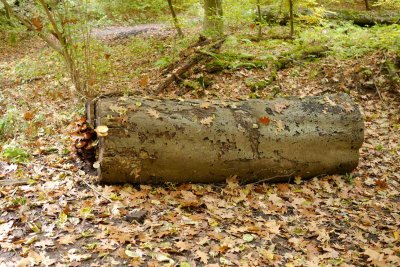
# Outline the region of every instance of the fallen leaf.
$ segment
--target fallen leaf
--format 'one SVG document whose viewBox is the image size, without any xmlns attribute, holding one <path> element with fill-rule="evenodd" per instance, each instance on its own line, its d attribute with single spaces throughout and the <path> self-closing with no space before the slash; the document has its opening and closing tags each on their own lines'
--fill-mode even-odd
<svg viewBox="0 0 400 267">
<path fill-rule="evenodd" d="M 156 256 L 157 261 L 162 262 L 167 262 L 171 264 L 175 263 L 174 262 L 174 260 L 169 257 L 169 255 L 161 253 L 157 253 Z"/>
<path fill-rule="evenodd" d="M 138 259 L 139 259 L 143 256 L 143 252 L 139 249 L 135 250 L 137 251 L 131 251 L 133 250 L 126 249 L 125 251 L 125 255 L 131 258 Z"/>
<path fill-rule="evenodd" d="M 179 250 L 180 251 L 186 251 L 184 250 L 189 251 L 192 247 L 192 246 L 189 242 L 179 241 L 175 243 L 175 245 Z"/>
<path fill-rule="evenodd" d="M 146 87 L 149 83 L 149 77 L 150 76 L 146 75 L 139 80 L 139 85 L 142 87 Z"/>
<path fill-rule="evenodd" d="M 331 106 L 336 106 L 336 103 L 333 101 L 327 96 L 326 95 L 324 99 L 326 102 L 327 103 Z"/>
<path fill-rule="evenodd" d="M 343 104 L 343 109 L 348 113 L 352 112 L 354 109 L 352 105 L 346 102 L 346 103 Z"/>
<path fill-rule="evenodd" d="M 210 126 L 213 121 L 214 118 L 210 116 L 211 117 L 207 117 L 200 120 L 200 123 L 204 125 Z"/>
<path fill-rule="evenodd" d="M 160 118 L 160 114 L 157 110 L 149 108 L 147 111 L 148 114 L 152 117 L 156 119 Z"/>
<path fill-rule="evenodd" d="M 115 105 L 110 105 L 109 108 L 111 111 L 121 114 L 119 115 L 123 115 L 126 114 L 127 110 L 127 108 L 122 107 Z"/>
<path fill-rule="evenodd" d="M 23 116 L 23 118 L 27 121 L 29 121 L 33 119 L 34 118 L 34 114 L 33 113 L 28 111 L 29 112 L 25 112 Z"/>
<path fill-rule="evenodd" d="M 66 245 L 75 243 L 75 242 L 77 238 L 77 237 L 73 235 L 68 234 L 63 236 L 58 239 L 58 243 L 62 245 Z"/>
<path fill-rule="evenodd" d="M 281 120 L 277 120 L 279 121 L 276 121 L 276 126 L 277 124 L 276 131 L 276 132 L 280 132 L 284 130 L 284 126 L 282 121 Z"/>
<path fill-rule="evenodd" d="M 264 125 L 268 125 L 270 123 L 270 119 L 268 117 L 264 116 L 265 117 L 260 117 L 258 121 L 260 123 Z"/>
<path fill-rule="evenodd" d="M 252 242 L 254 240 L 254 236 L 251 234 L 244 234 L 242 238 L 245 242 Z"/>
<path fill-rule="evenodd" d="M 388 187 L 388 185 L 386 181 L 380 179 L 376 179 L 378 180 L 375 180 L 375 185 L 376 185 L 381 189 L 387 189 Z"/>
<path fill-rule="evenodd" d="M 41 32 L 43 28 L 43 24 L 40 18 L 39 17 L 35 17 L 31 19 L 32 26 L 33 25 L 36 29 L 36 30 L 40 32 L 40 30 Z"/>
<path fill-rule="evenodd" d="M 200 104 L 200 108 L 208 109 L 210 107 L 210 103 L 208 102 L 204 102 Z"/>
<path fill-rule="evenodd" d="M 278 103 L 274 105 L 274 110 L 278 113 L 282 113 L 282 111 L 288 107 L 288 104 L 284 103 Z"/>
<path fill-rule="evenodd" d="M 198 250 L 194 253 L 196 254 L 196 258 L 200 258 L 200 261 L 205 264 L 207 264 L 209 259 L 209 256 L 207 255 L 208 254 L 200 250 Z"/>
</svg>

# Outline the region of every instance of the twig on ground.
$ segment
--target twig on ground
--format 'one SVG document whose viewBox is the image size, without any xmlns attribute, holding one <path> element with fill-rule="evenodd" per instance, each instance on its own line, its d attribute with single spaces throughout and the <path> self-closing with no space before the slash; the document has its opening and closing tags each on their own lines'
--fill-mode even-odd
<svg viewBox="0 0 400 267">
<path fill-rule="evenodd" d="M 281 178 L 289 178 L 290 180 L 291 176 L 296 172 L 294 170 L 292 173 L 285 175 L 279 175 L 272 177 L 267 178 L 260 180 L 250 183 L 248 184 L 258 184 L 263 182 L 270 181 L 274 179 Z"/>
<path fill-rule="evenodd" d="M 375 88 L 377 92 L 379 97 L 383 103 L 386 108 L 386 103 L 383 98 L 379 88 L 376 84 L 375 82 L 373 83 Z"/>
<path fill-rule="evenodd" d="M 5 180 L 0 180 L 0 186 L 19 185 L 24 185 L 29 184 L 29 179 L 7 179 Z"/>
</svg>

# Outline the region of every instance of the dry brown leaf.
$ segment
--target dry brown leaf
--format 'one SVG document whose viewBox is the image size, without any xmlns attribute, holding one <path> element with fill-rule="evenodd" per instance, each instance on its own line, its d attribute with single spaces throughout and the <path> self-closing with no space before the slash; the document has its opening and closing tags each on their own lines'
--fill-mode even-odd
<svg viewBox="0 0 400 267">
<path fill-rule="evenodd" d="M 207 109 L 209 108 L 211 104 L 208 102 L 204 102 L 200 104 L 200 108 Z"/>
<path fill-rule="evenodd" d="M 62 245 L 65 245 L 72 244 L 76 241 L 77 237 L 74 235 L 69 234 L 62 236 L 58 239 L 58 243 Z"/>
<path fill-rule="evenodd" d="M 346 102 L 346 103 L 343 104 L 343 109 L 348 113 L 352 112 L 354 109 L 352 105 Z"/>
<path fill-rule="evenodd" d="M 152 117 L 156 119 L 160 118 L 160 114 L 157 110 L 149 108 L 147 111 L 148 114 Z"/>
<path fill-rule="evenodd" d="M 35 17 L 31 19 L 31 22 L 34 27 L 35 27 L 37 31 L 42 31 L 43 27 L 43 24 L 40 18 L 39 17 Z"/>
<path fill-rule="evenodd" d="M 210 116 L 211 117 L 207 117 L 200 120 L 200 123 L 204 125 L 210 126 L 214 119 L 214 118 Z"/>
<path fill-rule="evenodd" d="M 285 109 L 289 106 L 288 105 L 287 103 L 278 103 L 274 105 L 274 110 L 278 113 L 282 113 L 284 109 Z"/>
<path fill-rule="evenodd" d="M 364 254 L 368 256 L 368 258 L 369 256 L 368 261 L 372 262 L 370 261 L 378 262 L 383 260 L 384 255 L 375 250 L 369 248 L 365 248 Z"/>
<path fill-rule="evenodd" d="M 34 118 L 34 114 L 33 113 L 28 111 L 29 112 L 25 112 L 23 116 L 23 118 L 27 121 L 29 121 L 33 119 Z"/>
<path fill-rule="evenodd" d="M 148 86 L 149 82 L 149 76 L 147 75 L 143 76 L 139 81 L 139 85 L 142 87 L 144 87 Z"/>
<path fill-rule="evenodd" d="M 331 106 L 336 106 L 336 103 L 333 101 L 327 96 L 326 95 L 324 99 L 326 102 L 327 103 Z"/>
<path fill-rule="evenodd" d="M 196 258 L 200 258 L 200 261 L 205 264 L 207 264 L 209 259 L 209 258 L 208 254 L 200 250 L 198 250 L 194 253 L 196 254 Z"/>
<path fill-rule="evenodd" d="M 189 242 L 179 241 L 175 243 L 175 245 L 179 250 L 180 251 L 186 251 L 184 250 L 189 251 L 192 247 L 192 246 Z"/>
<path fill-rule="evenodd" d="M 75 261 L 79 262 L 82 261 L 90 259 L 92 255 L 88 253 L 84 254 L 69 254 L 68 257 L 70 262 Z"/>
<path fill-rule="evenodd" d="M 282 121 L 283 120 L 277 120 L 276 123 L 277 127 L 276 128 L 276 132 L 280 132 L 284 130 L 284 125 Z"/>
</svg>

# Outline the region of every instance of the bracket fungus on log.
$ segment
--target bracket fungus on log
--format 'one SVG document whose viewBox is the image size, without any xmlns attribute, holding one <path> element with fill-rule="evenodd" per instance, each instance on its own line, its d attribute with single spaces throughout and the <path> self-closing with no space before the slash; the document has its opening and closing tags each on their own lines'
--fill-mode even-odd
<svg viewBox="0 0 400 267">
<path fill-rule="evenodd" d="M 345 94 L 319 96 L 278 98 L 271 100 L 250 99 L 241 101 L 229 100 L 176 100 L 140 99 L 128 96 L 101 96 L 87 103 L 87 119 L 94 127 L 108 126 L 107 134 L 100 137 L 97 152 L 97 164 L 100 181 L 106 183 L 141 183 L 150 184 L 168 182 L 199 182 L 203 183 L 222 182 L 232 175 L 237 175 L 240 182 L 270 181 L 274 182 L 286 181 L 295 176 L 309 178 L 324 174 L 345 173 L 351 172 L 358 164 L 360 148 L 363 142 L 364 123 L 362 115 L 357 105 Z"/>
</svg>

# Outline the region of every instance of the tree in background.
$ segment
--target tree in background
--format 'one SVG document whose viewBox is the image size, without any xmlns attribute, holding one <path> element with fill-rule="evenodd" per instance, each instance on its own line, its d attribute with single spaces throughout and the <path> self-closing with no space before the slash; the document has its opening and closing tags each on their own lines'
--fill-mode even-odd
<svg viewBox="0 0 400 267">
<path fill-rule="evenodd" d="M 260 0 L 257 0 L 256 7 L 257 5 L 257 9 L 258 25 L 258 39 L 261 39 L 262 37 L 262 24 L 263 20 L 262 18 L 261 7 Z"/>
<path fill-rule="evenodd" d="M 366 10 L 370 10 L 369 1 L 368 0 L 364 0 L 365 5 L 366 9 Z"/>
<path fill-rule="evenodd" d="M 290 27 L 290 37 L 293 38 L 294 32 L 294 22 L 293 5 L 293 0 L 289 0 L 289 11 Z"/>
<path fill-rule="evenodd" d="M 222 0 L 204 0 L 204 22 L 203 26 L 204 32 L 207 35 L 215 36 L 219 36 L 223 34 L 224 23 L 223 22 L 223 15 Z"/>
<path fill-rule="evenodd" d="M 174 25 L 177 31 L 179 37 L 183 37 L 184 35 L 182 30 L 180 26 L 180 24 L 175 11 L 173 5 L 172 0 L 167 0 L 174 23 Z"/>
<path fill-rule="evenodd" d="M 67 0 L 51 0 L 53 1 L 37 0 L 38 4 L 31 7 L 34 15 L 30 15 L 25 12 L 21 12 L 14 10 L 6 0 L 0 0 L 10 16 L 16 19 L 28 29 L 33 31 L 53 49 L 62 56 L 73 84 L 78 92 L 88 95 L 90 93 L 89 89 L 91 72 L 90 49 L 89 38 L 90 31 L 87 22 L 87 18 L 80 16 L 83 13 L 82 6 L 87 6 L 81 4 L 75 6 Z"/>
</svg>

